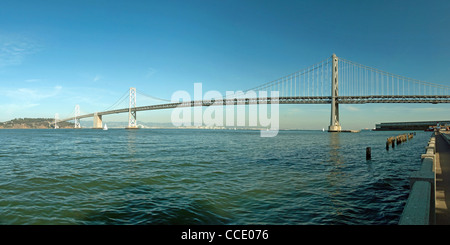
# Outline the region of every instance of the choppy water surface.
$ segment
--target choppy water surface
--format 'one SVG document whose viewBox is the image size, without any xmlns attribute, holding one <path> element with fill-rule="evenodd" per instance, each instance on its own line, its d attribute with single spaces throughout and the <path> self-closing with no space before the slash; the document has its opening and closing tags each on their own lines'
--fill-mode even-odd
<svg viewBox="0 0 450 245">
<path fill-rule="evenodd" d="M 85 129 L 79 130 L 0 130 L 0 224 L 352 224 L 397 224 L 409 193 L 408 178 L 412 171 L 418 170 L 420 166 L 420 157 L 431 133 L 418 132 L 412 140 L 386 152 L 385 143 L 386 137 L 398 135 L 402 132 L 329 133 L 320 131 L 281 131 L 275 138 L 261 138 L 258 131 L 151 129 L 130 130 L 114 129 L 106 131 Z M 372 160 L 366 162 L 365 149 L 372 146 Z"/>
</svg>

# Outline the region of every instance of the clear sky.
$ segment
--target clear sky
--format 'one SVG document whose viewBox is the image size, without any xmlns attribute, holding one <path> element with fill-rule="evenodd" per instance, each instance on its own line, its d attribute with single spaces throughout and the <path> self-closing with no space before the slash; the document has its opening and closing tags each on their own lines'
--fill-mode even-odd
<svg viewBox="0 0 450 245">
<path fill-rule="evenodd" d="M 177 90 L 193 91 L 193 83 L 202 82 L 204 90 L 232 91 L 248 89 L 307 67 L 336 53 L 340 57 L 396 74 L 450 86 L 450 1 L 381 1 L 328 1 L 320 0 L 308 1 L 220 0 L 198 1 L 147 1 L 125 0 L 103 1 L 95 0 L 83 1 L 46 0 L 40 1 L 2 0 L 0 10 L 0 122 L 21 117 L 53 117 L 58 112 L 62 118 L 70 115 L 78 103 L 83 113 L 105 110 L 114 103 L 132 86 L 147 94 L 167 99 Z M 375 123 L 391 121 L 450 119 L 448 105 L 380 104 L 340 105 L 340 115 L 343 128 L 373 128 Z M 320 129 L 329 125 L 330 105 L 280 105 L 280 127 L 287 128 Z M 138 120 L 150 122 L 170 122 L 170 111 L 138 112 Z M 109 120 L 127 120 L 126 115 L 112 116 Z M 138 99 L 138 106 L 147 102 Z"/>
</svg>

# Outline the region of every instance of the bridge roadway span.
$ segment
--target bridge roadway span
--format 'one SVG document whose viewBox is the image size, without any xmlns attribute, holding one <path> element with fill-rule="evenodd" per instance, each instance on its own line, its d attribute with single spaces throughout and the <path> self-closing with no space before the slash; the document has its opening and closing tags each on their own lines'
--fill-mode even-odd
<svg viewBox="0 0 450 245">
<path fill-rule="evenodd" d="M 269 104 L 273 103 L 284 104 L 332 104 L 332 96 L 289 96 L 285 97 L 279 97 L 277 100 L 270 97 L 256 98 L 241 98 L 221 99 L 209 101 L 204 100 L 183 102 L 169 103 L 154 105 L 119 109 L 100 112 L 96 112 L 98 116 L 113 114 L 124 113 L 131 111 L 142 111 L 166 109 L 185 107 L 189 107 L 219 105 L 241 105 L 260 104 L 265 103 Z M 402 95 L 398 96 L 382 95 L 375 96 L 337 96 L 337 104 L 355 104 L 378 103 L 430 103 L 434 104 L 441 103 L 450 103 L 450 95 Z M 59 122 L 68 121 L 85 118 L 94 117 L 95 113 L 91 113 L 74 117 L 66 118 L 59 121 Z"/>
</svg>

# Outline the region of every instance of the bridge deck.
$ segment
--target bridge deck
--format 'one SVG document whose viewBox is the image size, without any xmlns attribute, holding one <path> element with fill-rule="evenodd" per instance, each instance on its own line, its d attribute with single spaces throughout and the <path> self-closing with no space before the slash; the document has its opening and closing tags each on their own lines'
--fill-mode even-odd
<svg viewBox="0 0 450 245">
<path fill-rule="evenodd" d="M 285 97 L 273 98 L 269 97 L 265 98 L 244 98 L 222 99 L 214 101 L 193 101 L 173 103 L 169 103 L 131 108 L 132 111 L 142 111 L 168 109 L 172 108 L 181 107 L 209 106 L 214 105 L 244 105 L 265 103 L 292 104 L 330 104 L 332 99 L 331 96 L 283 96 Z M 378 103 L 431 103 L 435 104 L 440 103 L 450 103 L 450 95 L 400 95 L 396 96 L 386 95 L 374 95 L 370 96 L 339 96 L 336 98 L 338 104 L 355 104 Z M 112 110 L 96 113 L 101 116 L 105 115 L 123 113 L 129 112 L 130 108 Z M 93 117 L 94 113 L 78 116 L 78 119 Z M 70 121 L 75 119 L 75 117 L 71 117 L 60 120 L 59 122 L 66 121 Z"/>
</svg>

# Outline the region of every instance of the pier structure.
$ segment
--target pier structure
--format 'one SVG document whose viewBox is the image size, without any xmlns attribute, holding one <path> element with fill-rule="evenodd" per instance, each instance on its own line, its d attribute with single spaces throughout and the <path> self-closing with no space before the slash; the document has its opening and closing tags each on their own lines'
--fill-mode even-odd
<svg viewBox="0 0 450 245">
<path fill-rule="evenodd" d="M 438 121 L 424 121 L 402 122 L 386 122 L 380 123 L 375 125 L 375 131 L 396 131 L 415 130 L 419 130 L 421 131 L 429 129 L 432 126 L 440 125 L 442 126 L 446 125 L 450 125 L 450 120 L 442 120 Z"/>
<path fill-rule="evenodd" d="M 439 135 L 436 138 L 436 149 L 437 153 L 436 162 L 436 207 L 435 205 L 436 213 L 436 225 L 450 225 L 450 131 L 439 131 Z"/>
<path fill-rule="evenodd" d="M 411 190 L 399 222 L 400 225 L 450 225 L 450 131 L 438 130 L 436 129 L 425 148 L 425 153 L 421 155 L 422 161 L 421 168 L 410 176 L 410 186 Z"/>
</svg>

